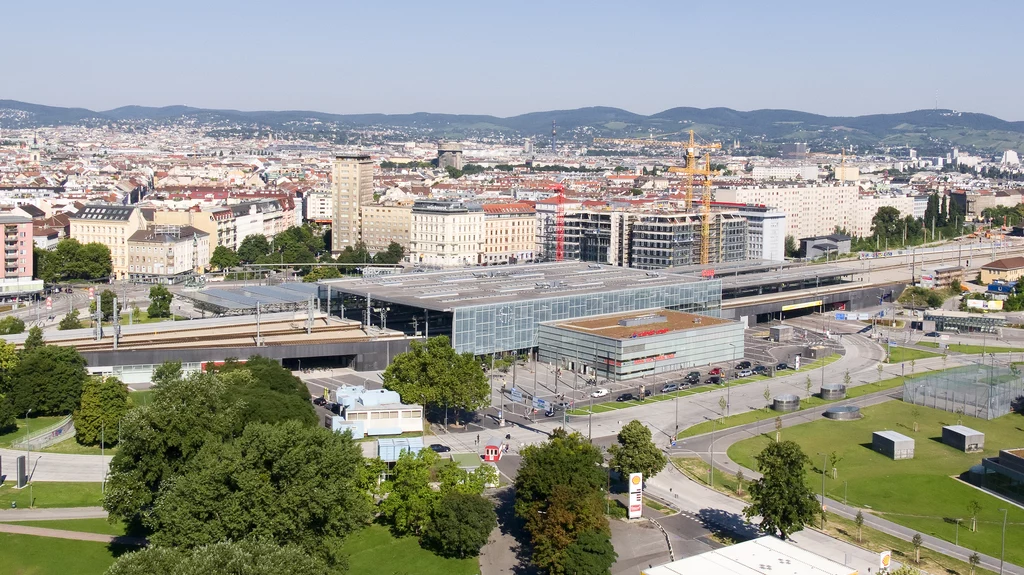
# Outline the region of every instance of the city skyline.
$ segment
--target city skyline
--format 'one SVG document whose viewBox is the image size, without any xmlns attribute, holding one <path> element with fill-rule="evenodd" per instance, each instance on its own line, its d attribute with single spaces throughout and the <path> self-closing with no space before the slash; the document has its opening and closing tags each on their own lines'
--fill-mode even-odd
<svg viewBox="0 0 1024 575">
<path fill-rule="evenodd" d="M 184 105 L 201 108 L 251 110 L 310 110 L 334 113 L 449 113 L 509 116 L 538 111 L 607 106 L 647 115 L 680 106 L 733 108 L 737 110 L 786 109 L 832 116 L 892 113 L 937 107 L 989 114 L 1013 122 L 1024 116 L 1006 95 L 1024 87 L 1024 80 L 1003 74 L 1007 54 L 1012 54 L 1013 23 L 1024 17 L 1024 6 L 1004 5 L 983 26 L 957 27 L 954 45 L 947 40 L 960 7 L 950 2 L 929 3 L 928 8 L 867 2 L 855 12 L 804 2 L 790 3 L 785 9 L 741 1 L 728 13 L 706 7 L 642 1 L 624 15 L 620 5 L 604 3 L 548 5 L 526 2 L 514 11 L 470 3 L 435 6 L 398 2 L 383 12 L 378 6 L 305 2 L 283 11 L 268 3 L 181 4 L 173 11 L 157 11 L 146 5 L 110 3 L 101 9 L 61 2 L 46 12 L 28 3 L 11 6 L 12 21 L 47 22 L 47 38 L 42 42 L 35 26 L 13 27 L 8 41 L 23 47 L 18 67 L 35 71 L 0 89 L 0 97 L 41 104 L 105 110 L 127 105 L 157 106 Z M 998 80 L 1000 89 L 980 90 L 986 79 Z"/>
</svg>

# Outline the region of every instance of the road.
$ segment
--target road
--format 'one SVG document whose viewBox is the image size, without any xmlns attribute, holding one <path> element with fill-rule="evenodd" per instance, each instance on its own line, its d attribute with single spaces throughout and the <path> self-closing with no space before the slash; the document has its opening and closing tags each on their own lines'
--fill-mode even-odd
<svg viewBox="0 0 1024 575">
<path fill-rule="evenodd" d="M 74 520 L 78 519 L 107 518 L 108 512 L 101 507 L 67 507 L 69 508 L 0 509 L 0 522 L 44 521 L 51 520 Z"/>
<path fill-rule="evenodd" d="M 103 481 L 112 456 L 86 455 L 75 455 L 34 451 L 29 453 L 7 449 L 0 449 L 0 465 L 0 475 L 6 475 L 9 482 L 16 477 L 16 457 L 29 455 L 29 473 L 31 481 L 56 482 L 99 482 Z"/>
</svg>

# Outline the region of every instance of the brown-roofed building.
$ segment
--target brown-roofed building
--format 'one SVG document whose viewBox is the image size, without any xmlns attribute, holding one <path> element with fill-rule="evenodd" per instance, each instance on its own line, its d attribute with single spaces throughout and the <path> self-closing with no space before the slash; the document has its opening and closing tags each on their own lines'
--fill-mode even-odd
<svg viewBox="0 0 1024 575">
<path fill-rule="evenodd" d="M 996 280 L 1009 281 L 1019 281 L 1024 274 L 1024 257 L 1010 257 L 993 261 L 981 267 L 981 282 L 986 285 Z"/>
</svg>

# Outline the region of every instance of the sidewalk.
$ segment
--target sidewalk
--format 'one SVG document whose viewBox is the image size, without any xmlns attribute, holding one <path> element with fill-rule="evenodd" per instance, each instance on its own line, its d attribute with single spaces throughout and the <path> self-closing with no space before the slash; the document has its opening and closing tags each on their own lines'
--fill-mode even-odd
<svg viewBox="0 0 1024 575">
<path fill-rule="evenodd" d="M 56 529 L 4 524 L 0 524 L 0 532 L 6 533 L 26 535 L 105 543 L 110 544 L 144 546 L 148 544 L 145 538 L 125 536 L 116 536 Z"/>
<path fill-rule="evenodd" d="M 60 508 L 8 509 L 0 510 L 0 523 L 5 522 L 59 520 L 67 520 L 101 518 L 106 519 L 109 513 L 101 507 L 78 507 L 74 508 Z"/>
</svg>

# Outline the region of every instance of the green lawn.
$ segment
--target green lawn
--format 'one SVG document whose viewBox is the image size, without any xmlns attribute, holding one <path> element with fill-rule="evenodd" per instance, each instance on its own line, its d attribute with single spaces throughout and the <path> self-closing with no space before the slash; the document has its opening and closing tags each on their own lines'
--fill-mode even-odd
<svg viewBox="0 0 1024 575">
<path fill-rule="evenodd" d="M 133 391 L 129 391 L 129 396 L 134 406 L 146 405 L 152 402 L 155 389 L 147 389 L 149 390 Z"/>
<path fill-rule="evenodd" d="M 480 571 L 477 557 L 465 559 L 452 559 L 440 557 L 431 552 L 420 547 L 418 540 L 414 537 L 395 538 L 386 527 L 378 525 L 371 525 L 366 528 L 351 535 L 345 541 L 343 550 L 349 559 L 349 574 L 354 575 L 367 575 L 372 573 L 389 574 L 446 575 L 477 575 Z"/>
<path fill-rule="evenodd" d="M 782 413 L 771 410 L 759 409 L 759 410 L 741 413 L 720 419 L 716 422 L 706 421 L 697 424 L 685 429 L 678 434 L 677 438 L 681 439 L 711 432 L 714 429 L 721 430 L 758 421 L 773 420 Z M 897 377 L 884 380 L 876 384 L 865 384 L 847 389 L 847 399 L 859 397 L 863 395 L 902 386 L 905 378 Z M 835 402 L 813 397 L 801 399 L 800 410 L 823 406 Z"/>
<path fill-rule="evenodd" d="M 963 344 L 949 344 L 947 350 L 951 352 L 957 352 L 967 354 L 994 353 L 1009 353 L 1024 352 L 1024 348 L 999 347 Z M 916 343 L 919 346 L 939 349 L 939 343 L 931 341 L 924 341 Z"/>
<path fill-rule="evenodd" d="M 79 541 L 12 534 L 0 533 L 0 571 L 6 575 L 102 575 L 115 560 L 115 556 L 125 550 L 121 548 L 111 549 L 106 543 Z"/>
<path fill-rule="evenodd" d="M 891 346 L 889 353 L 889 363 L 896 363 L 907 362 L 932 357 L 940 357 L 941 354 L 934 353 L 916 349 L 898 346 Z"/>
<path fill-rule="evenodd" d="M 41 451 L 49 453 L 57 453 L 83 455 L 105 455 L 109 456 L 113 455 L 118 451 L 116 446 L 105 445 L 103 450 L 100 446 L 87 446 L 79 444 L 74 438 L 71 438 L 42 449 Z"/>
<path fill-rule="evenodd" d="M 121 536 L 125 535 L 125 525 L 119 521 L 112 524 L 106 519 L 100 518 L 87 519 L 36 521 L 8 522 L 10 524 L 55 529 L 117 536 Z"/>
<path fill-rule="evenodd" d="M 837 465 L 839 479 L 826 478 L 826 495 L 838 500 L 844 499 L 844 480 L 848 482 L 849 503 L 870 509 L 888 519 L 916 530 L 953 541 L 956 525 L 949 518 L 962 518 L 969 524 L 968 501 L 977 500 L 982 506 L 977 534 L 961 526 L 959 537 L 962 545 L 996 557 L 1000 551 L 1001 508 L 1009 508 L 1007 535 L 1007 560 L 1019 564 L 1024 560 L 1024 511 L 958 481 L 953 477 L 979 463 L 981 458 L 996 456 L 1000 447 L 1017 447 L 1024 443 L 1024 418 L 1013 414 L 989 421 L 964 416 L 962 424 L 985 433 L 986 451 L 981 454 L 964 454 L 939 442 L 942 426 L 956 423 L 956 415 L 947 412 L 894 401 L 862 409 L 863 418 L 857 421 L 841 422 L 824 419 L 782 430 L 782 439 L 797 441 L 811 460 L 814 468 L 807 471 L 808 484 L 816 491 L 820 490 L 822 457 L 818 454 L 836 451 L 843 459 Z M 894 461 L 870 449 L 871 432 L 891 428 L 915 439 L 915 459 Z M 762 435 L 734 444 L 728 451 L 729 458 L 749 468 L 755 468 L 753 457 L 773 438 Z M 916 420 L 919 431 L 912 431 Z"/>
<path fill-rule="evenodd" d="M 37 432 L 55 424 L 60 421 L 64 417 L 56 416 L 45 416 L 41 417 L 29 417 L 27 420 L 23 417 L 17 419 L 18 430 L 0 435 L 0 447 L 10 447 L 13 443 L 24 439 L 33 435 Z"/>
<path fill-rule="evenodd" d="M 71 482 L 32 482 L 31 489 L 27 486 L 20 490 L 13 488 L 14 482 L 9 478 L 0 489 L 0 509 L 10 509 L 12 501 L 16 502 L 18 508 L 28 508 L 30 493 L 34 500 L 34 506 L 50 508 L 57 507 L 79 507 L 98 506 L 102 505 L 101 483 Z"/>
</svg>

